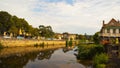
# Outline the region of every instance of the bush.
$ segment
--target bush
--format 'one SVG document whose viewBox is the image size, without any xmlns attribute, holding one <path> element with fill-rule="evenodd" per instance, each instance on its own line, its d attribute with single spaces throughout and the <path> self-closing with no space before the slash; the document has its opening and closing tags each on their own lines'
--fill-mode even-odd
<svg viewBox="0 0 120 68">
<path fill-rule="evenodd" d="M 68 40 L 66 40 L 66 47 L 68 47 Z"/>
<path fill-rule="evenodd" d="M 93 62 L 94 60 L 94 64 L 95 68 L 105 68 L 105 65 L 108 61 L 108 55 L 104 53 L 100 54 L 98 54 L 95 56 Z"/>
<path fill-rule="evenodd" d="M 80 59 L 91 59 L 97 54 L 103 53 L 104 51 L 104 47 L 101 45 L 97 45 L 91 44 L 89 45 L 82 45 L 78 46 L 78 54 L 77 58 Z"/>
<path fill-rule="evenodd" d="M 97 64 L 95 68 L 105 68 L 107 66 L 104 64 Z"/>
<path fill-rule="evenodd" d="M 0 41 L 0 49 L 3 49 L 4 47 Z"/>
<path fill-rule="evenodd" d="M 73 43 L 72 44 L 72 40 L 69 41 L 69 46 L 72 47 Z"/>
<path fill-rule="evenodd" d="M 38 47 L 38 46 L 37 42 L 35 45 L 34 43 L 34 47 Z"/>
<path fill-rule="evenodd" d="M 40 47 L 44 48 L 44 44 L 45 46 L 44 42 L 40 44 Z"/>
</svg>

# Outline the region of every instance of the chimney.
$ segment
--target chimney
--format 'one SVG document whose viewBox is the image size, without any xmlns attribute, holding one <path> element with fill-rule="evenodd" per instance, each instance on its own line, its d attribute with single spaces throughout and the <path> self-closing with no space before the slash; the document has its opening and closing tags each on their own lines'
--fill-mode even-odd
<svg viewBox="0 0 120 68">
<path fill-rule="evenodd" d="M 120 23 L 119 19 L 118 22 L 119 23 Z"/>
<path fill-rule="evenodd" d="M 104 26 L 105 22 L 103 19 L 103 24 Z"/>
</svg>

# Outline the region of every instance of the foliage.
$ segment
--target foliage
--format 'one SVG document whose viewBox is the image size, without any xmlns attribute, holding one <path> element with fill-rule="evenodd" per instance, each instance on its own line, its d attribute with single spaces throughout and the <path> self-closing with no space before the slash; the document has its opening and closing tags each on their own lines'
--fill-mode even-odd
<svg viewBox="0 0 120 68">
<path fill-rule="evenodd" d="M 39 28 L 34 28 L 30 25 L 28 23 L 24 18 L 18 18 L 17 16 L 13 16 L 8 13 L 9 12 L 4 11 L 0 11 L 0 35 L 3 35 L 4 32 L 11 33 L 13 33 L 13 36 L 17 37 L 15 36 L 19 35 L 19 31 L 21 28 L 22 34 L 23 35 L 27 34 L 25 35 L 30 34 L 32 36 L 40 36 L 48 38 L 50 38 L 54 36 L 54 33 L 51 26 L 48 26 L 40 25 Z"/>
<path fill-rule="evenodd" d="M 36 42 L 36 44 L 34 44 L 34 47 L 38 47 L 39 46 Z"/>
<path fill-rule="evenodd" d="M 93 36 L 93 40 L 95 44 L 99 44 L 100 43 L 100 39 L 99 32 L 96 32 Z"/>
<path fill-rule="evenodd" d="M 104 64 L 97 64 L 95 68 L 106 68 L 106 65 Z"/>
<path fill-rule="evenodd" d="M 88 44 L 90 45 L 79 45 L 78 48 L 78 54 L 77 58 L 80 59 L 91 59 L 97 54 L 103 53 L 104 51 L 104 49 L 102 45 Z"/>
<path fill-rule="evenodd" d="M 44 48 L 45 45 L 44 42 L 39 44 L 38 43 L 34 44 L 34 47 L 40 47 Z"/>
<path fill-rule="evenodd" d="M 72 43 L 73 45 L 72 41 L 69 41 L 69 46 L 72 47 Z"/>
<path fill-rule="evenodd" d="M 72 47 L 73 43 L 72 39 L 70 39 L 69 44 L 70 47 Z"/>
<path fill-rule="evenodd" d="M 39 32 L 42 37 L 48 38 L 52 38 L 54 35 L 54 33 L 51 26 L 47 26 L 41 25 L 39 27 Z"/>
<path fill-rule="evenodd" d="M 44 48 L 44 44 L 45 46 L 44 42 L 40 44 L 40 47 Z"/>
<path fill-rule="evenodd" d="M 1 25 L 0 29 L 0 33 L 3 34 L 5 32 L 9 32 L 14 34 L 17 35 L 20 28 L 21 29 L 25 31 L 23 32 L 27 32 L 28 29 L 29 31 L 29 24 L 28 23 L 25 19 L 21 18 L 16 17 L 18 16 L 13 16 L 9 14 L 9 13 L 4 11 L 0 11 L 0 27 Z"/>
<path fill-rule="evenodd" d="M 66 47 L 68 47 L 68 40 L 66 40 Z"/>
<path fill-rule="evenodd" d="M 100 53 L 102 54 L 97 54 L 94 58 L 94 64 L 95 68 L 105 68 L 105 65 L 108 61 L 108 55 L 104 53 Z"/>
<path fill-rule="evenodd" d="M 0 49 L 3 49 L 4 47 L 0 41 Z"/>
<path fill-rule="evenodd" d="M 80 34 L 78 37 L 80 40 L 85 40 L 85 36 Z"/>
</svg>

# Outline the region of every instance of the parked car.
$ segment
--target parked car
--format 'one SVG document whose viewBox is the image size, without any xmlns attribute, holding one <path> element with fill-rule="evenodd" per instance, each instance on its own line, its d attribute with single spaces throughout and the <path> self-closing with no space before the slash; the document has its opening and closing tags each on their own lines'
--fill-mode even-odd
<svg viewBox="0 0 120 68">
<path fill-rule="evenodd" d="M 17 36 L 17 39 L 23 39 L 25 38 L 21 36 Z"/>
<path fill-rule="evenodd" d="M 11 37 L 9 36 L 3 36 L 3 38 L 7 39 L 11 39 Z"/>
</svg>

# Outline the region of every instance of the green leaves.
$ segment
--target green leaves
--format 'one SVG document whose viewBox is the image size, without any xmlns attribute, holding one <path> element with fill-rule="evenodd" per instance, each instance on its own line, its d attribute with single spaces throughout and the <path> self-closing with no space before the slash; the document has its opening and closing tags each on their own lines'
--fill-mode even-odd
<svg viewBox="0 0 120 68">
<path fill-rule="evenodd" d="M 95 68 L 105 68 L 105 64 L 107 63 L 109 59 L 107 54 L 103 53 L 99 54 L 98 54 L 95 56 L 93 62 L 94 60 L 94 64 Z"/>
<path fill-rule="evenodd" d="M 41 36 L 46 38 L 50 38 L 54 36 L 54 33 L 51 26 L 47 26 L 41 25 L 39 27 L 39 32 Z"/>
<path fill-rule="evenodd" d="M 93 41 L 96 43 L 94 44 L 99 44 L 100 43 L 100 39 L 99 32 L 96 32 L 93 36 Z"/>
<path fill-rule="evenodd" d="M 13 16 L 9 14 L 9 13 L 4 11 L 0 11 L 0 33 L 1 35 L 5 32 L 13 33 L 15 37 L 16 36 L 19 35 L 19 30 L 21 29 L 23 35 L 28 34 L 32 36 L 40 36 L 48 38 L 52 38 L 54 35 L 54 33 L 51 26 L 48 26 L 40 25 L 39 28 L 34 28 L 30 25 L 28 23 L 24 18 L 18 18 L 17 16 Z"/>
<path fill-rule="evenodd" d="M 35 28 L 34 28 L 30 25 L 28 23 L 24 18 L 18 18 L 17 16 L 13 16 L 9 14 L 9 13 L 4 11 L 0 11 L 0 34 L 3 34 L 5 32 L 13 33 L 14 35 L 15 36 L 19 34 L 19 31 L 21 28 L 22 32 L 29 34 L 28 33 L 33 35 L 33 36 L 37 35 L 38 37 L 39 31 Z"/>
<path fill-rule="evenodd" d="M 92 59 L 96 54 L 100 54 L 104 52 L 104 49 L 102 45 L 99 45 L 91 44 L 89 45 L 80 45 L 78 48 L 78 54 L 77 58 L 80 59 Z"/>
</svg>

